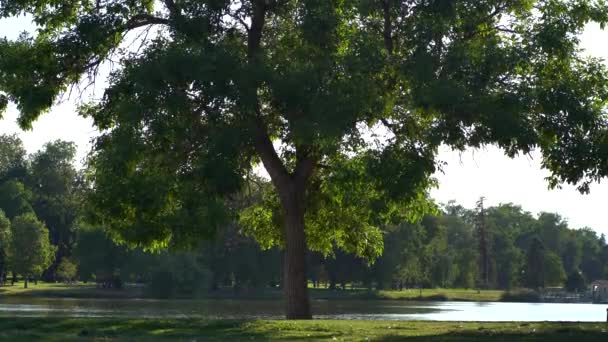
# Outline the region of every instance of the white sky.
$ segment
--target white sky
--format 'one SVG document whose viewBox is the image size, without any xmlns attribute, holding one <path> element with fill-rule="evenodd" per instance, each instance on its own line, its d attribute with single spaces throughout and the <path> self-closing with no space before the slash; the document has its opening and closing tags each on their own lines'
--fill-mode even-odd
<svg viewBox="0 0 608 342">
<path fill-rule="evenodd" d="M 507 158 L 499 149 L 491 146 L 481 150 L 470 150 L 463 153 L 453 152 L 446 148 L 440 152 L 439 159 L 449 163 L 444 168 L 444 173 L 436 175 L 440 184 L 439 188 L 432 191 L 432 195 L 438 202 L 443 203 L 453 199 L 465 207 L 472 208 L 479 196 L 485 196 L 488 205 L 512 202 L 520 205 L 526 210 L 536 214 L 542 211 L 557 212 L 569 221 L 571 227 L 577 228 L 588 226 L 600 233 L 608 234 L 608 217 L 603 211 L 605 202 L 608 197 L 608 182 L 593 185 L 589 195 L 581 195 L 573 187 L 565 185 L 562 190 L 548 190 L 545 178 L 548 173 L 540 168 L 540 156 L 536 153 L 532 153 L 532 157 Z M 58 105 L 49 113 L 41 117 L 34 125 L 32 131 L 24 132 L 19 129 L 16 123 L 17 113 L 15 106 L 10 107 L 0 122 L 0 133 L 18 133 L 23 140 L 27 151 L 32 153 L 40 149 L 44 143 L 57 139 L 73 141 L 78 144 L 78 160 L 82 160 L 90 148 L 90 141 L 96 132 L 90 121 L 76 115 L 74 99 Z M 592 56 L 608 58 L 608 31 L 601 31 L 598 25 L 589 25 L 582 37 L 583 46 Z M 27 19 L 0 20 L 0 37 L 14 38 L 22 31 L 31 27 Z"/>
</svg>

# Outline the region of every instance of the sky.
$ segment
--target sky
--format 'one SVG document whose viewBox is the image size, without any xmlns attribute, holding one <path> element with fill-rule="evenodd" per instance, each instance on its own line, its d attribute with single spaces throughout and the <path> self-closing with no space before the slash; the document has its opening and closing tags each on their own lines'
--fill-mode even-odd
<svg viewBox="0 0 608 342">
<path fill-rule="evenodd" d="M 540 157 L 538 153 L 511 159 L 507 157 L 497 148 L 490 146 L 483 149 L 454 152 L 447 148 L 441 149 L 438 159 L 447 163 L 442 172 L 435 175 L 439 182 L 439 187 L 431 192 L 432 197 L 439 203 L 446 203 L 451 200 L 471 209 L 480 196 L 485 196 L 487 205 L 496 205 L 502 203 L 513 203 L 521 205 L 523 209 L 534 214 L 542 212 L 557 212 L 574 228 L 590 227 L 600 233 L 608 234 L 608 215 L 603 212 L 608 199 L 608 180 L 602 183 L 592 185 L 590 195 L 582 195 L 572 186 L 564 185 L 562 189 L 549 190 L 545 178 L 549 173 L 540 167 Z M 50 112 L 42 116 L 33 126 L 31 131 L 23 132 L 16 123 L 17 109 L 11 105 L 0 122 L 0 133 L 18 133 L 30 154 L 42 148 L 46 142 L 58 139 L 73 141 L 78 145 L 77 163 L 81 163 L 89 150 L 91 139 L 97 134 L 90 120 L 79 117 L 76 113 L 76 104 L 81 100 L 74 96 L 56 105 Z M 602 31 L 598 25 L 590 24 L 581 37 L 582 45 L 590 55 L 608 59 L 608 31 Z M 24 18 L 0 20 L 0 37 L 14 38 L 22 31 L 31 27 L 28 20 Z M 98 96 L 101 91 L 96 90 Z"/>
</svg>

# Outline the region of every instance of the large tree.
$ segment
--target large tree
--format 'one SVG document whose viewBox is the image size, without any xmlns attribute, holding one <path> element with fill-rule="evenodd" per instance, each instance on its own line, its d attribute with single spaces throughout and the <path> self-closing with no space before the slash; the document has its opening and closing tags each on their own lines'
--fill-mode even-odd
<svg viewBox="0 0 608 342">
<path fill-rule="evenodd" d="M 565 0 L 182 0 L 67 0 L 7 0 L 0 3 L 0 17 L 28 14 L 37 25 L 36 35 L 0 42 L 0 105 L 12 100 L 20 111 L 19 121 L 25 129 L 70 86 L 95 73 L 107 61 L 118 61 L 102 100 L 84 107 L 82 113 L 92 118 L 100 131 L 91 160 L 95 207 L 118 238 L 154 248 L 196 243 L 230 218 L 230 194 L 240 191 L 254 165 L 261 162 L 270 176 L 274 190 L 260 206 L 247 211 L 246 222 L 254 225 L 250 230 L 265 246 L 278 244 L 285 247 L 284 282 L 288 318 L 310 318 L 305 276 L 305 255 L 307 247 L 330 254 L 334 246 L 373 258 L 381 252 L 381 224 L 416 217 L 427 205 L 425 191 L 432 183 L 437 147 L 442 143 L 459 149 L 495 142 L 510 156 L 541 147 L 544 168 L 551 170 L 551 186 L 570 181 L 586 192 L 590 182 L 606 175 L 608 148 L 604 110 L 608 93 L 605 69 L 599 60 L 584 58 L 578 48 L 578 35 L 589 21 L 607 22 L 608 8 L 603 1 Z M 139 34 L 144 44 L 125 45 Z M 383 139 L 372 138 L 379 131 Z"/>
</svg>

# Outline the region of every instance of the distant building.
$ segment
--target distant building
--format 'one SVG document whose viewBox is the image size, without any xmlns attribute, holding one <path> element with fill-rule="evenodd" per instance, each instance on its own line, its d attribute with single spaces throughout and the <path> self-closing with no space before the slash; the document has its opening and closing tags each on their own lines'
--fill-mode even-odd
<svg viewBox="0 0 608 342">
<path fill-rule="evenodd" d="M 599 280 L 592 282 L 590 287 L 592 296 L 593 302 L 600 303 L 608 303 L 608 280 Z"/>
</svg>

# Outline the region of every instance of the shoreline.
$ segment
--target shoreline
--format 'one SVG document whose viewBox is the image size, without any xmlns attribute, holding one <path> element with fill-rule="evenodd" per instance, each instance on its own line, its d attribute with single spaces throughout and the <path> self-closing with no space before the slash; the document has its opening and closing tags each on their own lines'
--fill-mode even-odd
<svg viewBox="0 0 608 342">
<path fill-rule="evenodd" d="M 495 290 L 449 289 L 409 289 L 400 291 L 396 290 L 373 290 L 359 289 L 333 290 L 322 288 L 309 288 L 310 300 L 367 300 L 390 301 L 459 302 L 509 302 L 532 303 L 592 303 L 587 300 L 572 301 L 568 296 L 559 301 L 559 298 L 545 299 L 537 292 L 521 289 L 511 291 Z M 0 287 L 0 298 L 65 298 L 84 299 L 91 298 L 114 299 L 135 299 L 216 300 L 277 300 L 282 299 L 284 293 L 279 289 L 262 289 L 237 291 L 226 288 L 201 294 L 197 296 L 179 296 L 168 298 L 160 298 L 148 295 L 142 286 L 127 286 L 121 289 L 106 289 L 97 287 L 93 284 L 86 284 L 82 283 L 74 284 L 46 283 L 32 284 L 26 290 L 17 282 L 15 285 L 4 286 Z"/>
</svg>

